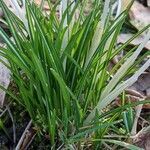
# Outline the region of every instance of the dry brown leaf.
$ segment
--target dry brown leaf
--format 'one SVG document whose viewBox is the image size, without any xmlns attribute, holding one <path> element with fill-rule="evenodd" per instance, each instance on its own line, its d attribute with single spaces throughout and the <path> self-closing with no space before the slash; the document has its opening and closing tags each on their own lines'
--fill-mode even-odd
<svg viewBox="0 0 150 150">
<path fill-rule="evenodd" d="M 126 95 L 125 104 L 126 104 L 132 103 L 139 102 L 141 98 L 139 97 L 138 97 L 131 95 Z M 116 97 L 115 104 L 116 105 L 120 107 L 121 106 L 121 102 L 122 102 L 121 98 L 118 97 L 117 99 Z M 143 109 L 149 110 L 150 108 L 150 104 L 145 104 L 142 106 L 142 110 Z M 144 100 L 145 100 L 145 99 L 144 98 Z M 146 98 L 146 100 L 147 100 L 147 99 Z"/>
<path fill-rule="evenodd" d="M 130 89 L 137 91 L 143 95 L 144 95 L 146 99 L 149 99 L 150 97 L 150 73 L 144 73 L 146 74 L 142 74 L 139 78 L 138 81 L 131 86 Z M 148 109 L 150 109 L 150 104 L 145 104 L 143 107 L 143 108 Z"/>
<path fill-rule="evenodd" d="M 146 74 L 142 74 L 139 78 L 137 82 L 132 85 L 132 87 L 135 91 L 136 90 L 141 93 L 144 92 L 149 88 L 150 88 L 150 73 L 144 73 Z"/>
<path fill-rule="evenodd" d="M 149 126 L 145 128 L 144 128 L 136 134 L 133 138 L 133 144 L 134 144 L 139 147 L 142 148 L 144 148 L 144 150 L 150 150 L 150 126 Z"/>
<path fill-rule="evenodd" d="M 132 37 L 134 36 L 131 34 L 120 34 L 118 38 L 118 41 L 116 42 L 120 43 L 124 43 Z M 134 40 L 129 44 L 133 45 L 139 45 L 143 40 L 143 36 L 140 36 Z M 150 50 L 150 40 L 145 46 L 146 49 Z"/>
<path fill-rule="evenodd" d="M 9 72 L 8 68 L 6 68 L 1 62 L 0 65 L 0 85 L 4 87 L 6 90 L 8 88 L 10 81 L 10 70 Z M 4 103 L 5 95 L 6 94 L 1 88 L 0 91 L 0 107 L 2 107 Z M 0 56 L 0 60 L 1 59 L 6 62 L 8 61 Z"/>
<path fill-rule="evenodd" d="M 146 73 L 142 74 L 138 79 L 137 82 L 135 82 L 130 88 L 125 91 L 127 96 L 125 102 L 128 103 L 130 99 L 130 102 L 137 102 L 141 99 L 149 99 L 150 97 L 150 73 Z M 144 104 L 143 107 L 145 109 L 150 109 L 150 104 L 148 103 L 149 104 Z M 120 98 L 117 98 L 115 102 L 116 105 L 120 106 Z"/>
<path fill-rule="evenodd" d="M 147 25 L 149 25 L 150 23 L 150 8 L 148 7 L 146 7 L 141 4 L 137 1 L 136 0 L 133 4 L 132 8 L 131 6 L 130 14 L 131 22 L 133 25 L 134 26 L 139 30 Z"/>
<path fill-rule="evenodd" d="M 44 2 L 43 9 L 45 10 L 49 10 L 49 6 L 47 2 L 45 0 Z M 41 4 L 42 0 L 34 0 L 34 1 L 39 7 Z"/>
</svg>

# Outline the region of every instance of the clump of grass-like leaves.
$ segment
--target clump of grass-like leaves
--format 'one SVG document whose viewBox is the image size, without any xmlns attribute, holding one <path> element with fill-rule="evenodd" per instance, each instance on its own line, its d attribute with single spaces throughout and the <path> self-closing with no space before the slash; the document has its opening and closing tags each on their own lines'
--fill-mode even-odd
<svg viewBox="0 0 150 150">
<path fill-rule="evenodd" d="M 105 1 L 103 7 L 99 0 L 94 0 L 91 11 L 88 16 L 84 16 L 84 1 L 69 4 L 65 6 L 64 4 L 58 20 L 56 13 L 57 4 L 53 8 L 49 0 L 48 1 L 50 8 L 50 14 L 44 13 L 41 8 L 32 3 L 27 0 L 25 4 L 25 16 L 22 21 L 20 17 L 15 15 L 10 11 L 2 0 L 0 4 L 4 12 L 13 38 L 11 40 L 1 28 L 0 33 L 6 43 L 6 48 L 0 48 L 0 55 L 8 59 L 9 64 L 5 64 L 12 72 L 11 76 L 19 91 L 18 97 L 12 96 L 16 99 L 23 105 L 29 114 L 33 121 L 34 125 L 39 127 L 42 131 L 48 133 L 50 137 L 51 146 L 55 146 L 56 141 L 64 145 L 78 144 L 73 146 L 79 148 L 85 146 L 102 147 L 102 144 L 108 142 L 122 146 L 126 146 L 130 149 L 135 148 L 134 146 L 125 144 L 115 140 L 108 140 L 103 136 L 111 132 L 118 134 L 121 132 L 116 129 L 115 125 L 123 122 L 120 118 L 120 114 L 126 107 L 112 111 L 109 113 L 107 109 L 110 103 L 128 87 L 132 85 L 143 72 L 147 69 L 150 64 L 150 59 L 141 68 L 137 68 L 143 57 L 139 55 L 150 36 L 150 31 L 146 34 L 144 39 L 141 44 L 128 51 L 126 55 L 110 70 L 109 67 L 110 62 L 117 54 L 125 49 L 133 39 L 149 28 L 149 25 L 140 31 L 125 43 L 119 46 L 116 43 L 117 38 L 128 14 L 129 7 L 116 18 L 112 19 L 110 8 L 110 0 Z"/>
</svg>

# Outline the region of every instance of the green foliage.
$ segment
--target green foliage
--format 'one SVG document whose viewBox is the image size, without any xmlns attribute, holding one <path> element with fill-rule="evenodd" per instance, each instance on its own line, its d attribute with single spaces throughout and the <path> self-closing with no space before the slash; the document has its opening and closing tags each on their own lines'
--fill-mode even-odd
<svg viewBox="0 0 150 150">
<path fill-rule="evenodd" d="M 104 108 L 107 114 L 109 104 L 126 88 L 135 82 L 140 74 L 149 66 L 150 62 L 146 62 L 136 73 L 130 71 L 138 60 L 138 56 L 146 43 L 149 39 L 150 35 L 148 32 L 144 40 L 138 48 L 136 47 L 127 53 L 111 71 L 109 68 L 110 61 L 120 52 L 129 45 L 129 43 L 150 27 L 148 26 L 138 33 L 121 46 L 117 46 L 116 41 L 125 20 L 128 14 L 129 7 L 114 20 L 109 11 L 110 6 L 109 1 L 105 1 L 103 10 L 100 1 L 95 0 L 91 11 L 88 16 L 84 16 L 84 4 L 80 2 L 69 4 L 66 10 L 63 10 L 63 14 L 60 21 L 56 14 L 56 6 L 52 7 L 49 1 L 50 11 L 50 15 L 43 13 L 41 9 L 33 3 L 26 1 L 26 22 L 29 23 L 25 26 L 21 19 L 12 14 L 2 0 L 0 4 L 4 12 L 13 38 L 11 40 L 1 28 L 0 33 L 6 43 L 6 48 L 0 48 L 0 54 L 9 61 L 8 67 L 12 73 L 12 78 L 18 88 L 19 94 L 17 98 L 13 96 L 25 107 L 33 121 L 35 126 L 38 126 L 44 132 L 49 133 L 51 145 L 55 147 L 56 140 L 61 144 L 68 145 L 78 142 L 86 145 L 89 141 L 94 143 L 94 139 L 102 139 L 104 135 L 109 133 L 113 127 L 119 123 L 123 123 L 122 119 L 119 120 L 120 114 L 125 109 L 119 109 L 107 115 L 103 112 Z M 120 145 L 124 145 L 115 141 L 107 141 Z M 131 77 L 126 80 L 124 79 L 129 76 Z M 77 10 L 80 10 L 79 15 Z M 96 147 L 101 145 L 97 144 Z"/>
</svg>

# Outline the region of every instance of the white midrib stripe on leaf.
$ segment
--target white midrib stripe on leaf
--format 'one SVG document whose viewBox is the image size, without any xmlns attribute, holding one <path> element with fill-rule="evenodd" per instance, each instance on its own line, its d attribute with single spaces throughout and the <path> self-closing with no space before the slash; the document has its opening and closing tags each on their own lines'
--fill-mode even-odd
<svg viewBox="0 0 150 150">
<path fill-rule="evenodd" d="M 107 106 L 109 104 L 122 92 L 123 92 L 123 90 L 130 86 L 137 81 L 138 77 L 150 66 L 150 58 L 134 75 L 122 83 L 120 84 L 110 93 L 101 101 L 98 104 L 92 111 L 86 119 L 84 123 L 84 125 L 87 125 L 94 117 L 96 111 L 97 109 L 100 114 L 101 112 L 101 110 Z"/>
<path fill-rule="evenodd" d="M 85 69 L 86 68 L 89 62 L 97 48 L 101 40 L 101 39 L 104 29 L 105 24 L 109 10 L 109 8 L 110 0 L 106 0 L 104 6 L 103 13 L 102 13 L 100 21 L 99 21 L 97 26 L 93 37 L 91 46 L 90 50 L 86 59 L 85 65 Z"/>
</svg>

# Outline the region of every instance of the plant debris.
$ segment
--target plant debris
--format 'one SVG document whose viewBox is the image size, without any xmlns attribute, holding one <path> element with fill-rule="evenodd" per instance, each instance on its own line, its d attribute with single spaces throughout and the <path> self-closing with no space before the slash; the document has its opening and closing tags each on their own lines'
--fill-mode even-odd
<svg viewBox="0 0 150 150">
<path fill-rule="evenodd" d="M 136 134 L 133 138 L 133 143 L 139 147 L 142 148 L 144 148 L 144 150 L 149 150 L 150 148 L 150 126 L 144 128 Z"/>
<path fill-rule="evenodd" d="M 0 85 L 4 87 L 6 89 L 7 89 L 10 83 L 10 73 L 9 69 L 0 62 Z M 5 95 L 6 95 L 5 90 L 4 92 L 1 88 L 0 91 L 0 106 L 2 107 L 4 103 Z M 3 62 L 8 63 L 7 60 L 0 56 L 0 60 L 5 61 Z"/>
<path fill-rule="evenodd" d="M 129 33 L 127 34 L 123 33 L 119 35 L 118 40 L 117 42 L 120 43 L 124 43 L 132 37 L 133 35 Z M 139 45 L 143 39 L 143 36 L 139 36 L 139 37 L 133 40 L 130 44 L 136 46 L 134 45 Z M 150 42 L 149 40 L 145 46 L 145 49 L 150 50 Z"/>
<path fill-rule="evenodd" d="M 144 6 L 140 3 L 138 1 L 134 1 L 133 6 L 131 8 L 130 13 L 130 17 L 132 25 L 134 26 L 139 30 L 146 26 L 147 25 L 149 25 L 150 23 L 150 8 Z"/>
</svg>

